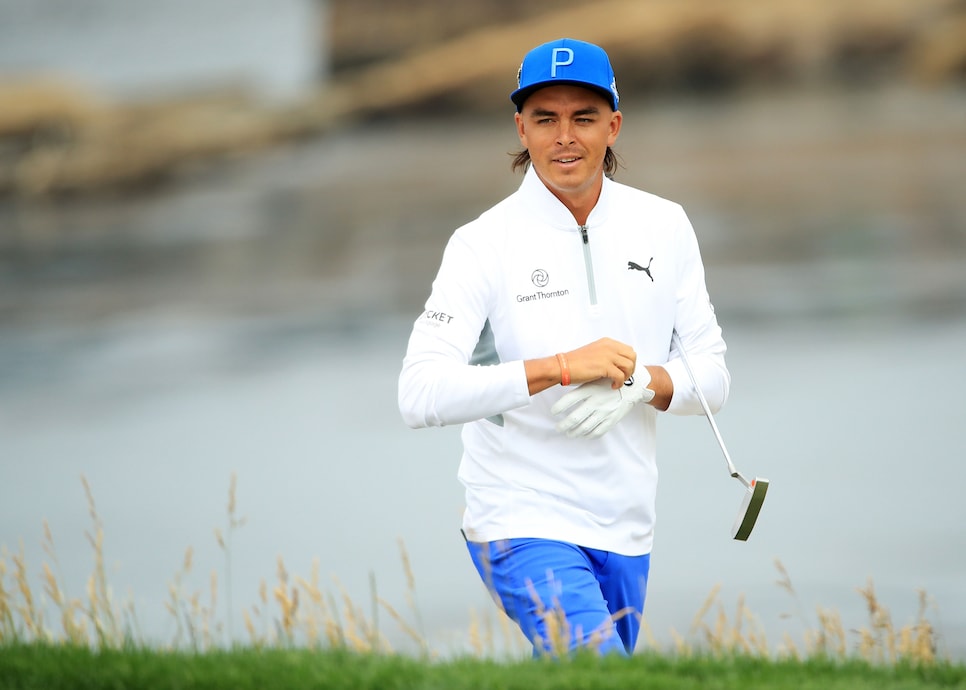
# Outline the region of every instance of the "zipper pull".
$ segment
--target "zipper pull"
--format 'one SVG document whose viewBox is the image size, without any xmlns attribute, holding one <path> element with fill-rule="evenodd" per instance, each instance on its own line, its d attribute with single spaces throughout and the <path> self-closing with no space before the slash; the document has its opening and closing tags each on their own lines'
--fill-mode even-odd
<svg viewBox="0 0 966 690">
<path fill-rule="evenodd" d="M 579 228 L 581 233 L 583 244 L 589 244 L 588 233 L 588 226 L 582 224 Z"/>
</svg>

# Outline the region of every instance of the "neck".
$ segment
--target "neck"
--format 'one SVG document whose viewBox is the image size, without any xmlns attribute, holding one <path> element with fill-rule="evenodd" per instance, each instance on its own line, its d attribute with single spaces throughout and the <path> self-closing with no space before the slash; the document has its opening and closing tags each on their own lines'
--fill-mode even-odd
<svg viewBox="0 0 966 690">
<path fill-rule="evenodd" d="M 548 187 L 552 194 L 570 211 L 578 225 L 586 225 L 589 216 L 599 200 L 602 187 L 602 175 L 593 186 L 587 189 L 573 192 Z"/>
<path fill-rule="evenodd" d="M 580 227 L 586 225 L 591 211 L 592 211 L 596 201 L 584 207 L 577 208 L 570 205 L 565 200 L 561 199 L 561 200 L 571 212 L 575 220 Z"/>
</svg>

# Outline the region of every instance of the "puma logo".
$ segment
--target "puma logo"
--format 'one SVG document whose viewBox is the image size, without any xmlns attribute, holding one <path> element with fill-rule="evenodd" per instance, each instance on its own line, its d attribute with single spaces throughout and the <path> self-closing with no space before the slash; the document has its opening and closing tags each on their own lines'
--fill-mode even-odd
<svg viewBox="0 0 966 690">
<path fill-rule="evenodd" d="M 654 282 L 654 279 L 651 273 L 650 269 L 651 263 L 654 261 L 652 256 L 646 268 L 632 261 L 628 261 L 628 270 L 636 270 L 645 272 L 650 279 Z"/>
</svg>

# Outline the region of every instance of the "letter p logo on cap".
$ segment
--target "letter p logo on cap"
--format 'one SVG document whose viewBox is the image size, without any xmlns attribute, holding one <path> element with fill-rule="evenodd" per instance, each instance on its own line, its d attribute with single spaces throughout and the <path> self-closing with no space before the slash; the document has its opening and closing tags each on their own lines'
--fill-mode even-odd
<svg viewBox="0 0 966 690">
<path fill-rule="evenodd" d="M 564 84 L 581 86 L 595 90 L 608 100 L 613 110 L 618 110 L 618 97 L 613 70 L 606 52 L 598 46 L 574 39 L 563 38 L 538 46 L 527 53 L 517 73 L 517 89 L 510 94 L 510 100 L 517 106 L 517 112 L 521 112 L 524 102 L 535 90 L 556 84 Z"/>
<path fill-rule="evenodd" d="M 569 48 L 559 47 L 553 49 L 551 59 L 551 78 L 557 78 L 557 66 L 561 67 L 571 65 L 574 60 L 574 51 Z M 558 54 L 567 56 L 564 60 L 558 59 Z"/>
</svg>

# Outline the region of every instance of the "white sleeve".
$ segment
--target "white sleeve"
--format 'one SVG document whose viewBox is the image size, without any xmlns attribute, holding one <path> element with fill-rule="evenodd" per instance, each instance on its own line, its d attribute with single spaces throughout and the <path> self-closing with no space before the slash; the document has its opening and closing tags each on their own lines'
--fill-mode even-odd
<svg viewBox="0 0 966 690">
<path fill-rule="evenodd" d="M 498 258 L 491 247 L 472 247 L 463 233 L 457 231 L 448 244 L 424 310 L 414 324 L 399 379 L 398 404 L 403 420 L 413 428 L 458 424 L 486 418 L 529 404 L 530 399 L 523 361 L 517 361 L 481 366 L 468 364 L 488 318 L 493 293 L 492 281 L 498 278 L 500 268 Z"/>
<path fill-rule="evenodd" d="M 711 410 L 716 413 L 726 403 L 730 390 L 731 377 L 725 362 L 726 346 L 711 303 L 705 281 L 705 273 L 696 236 L 690 222 L 682 209 L 680 222 L 677 229 L 679 254 L 677 300 L 675 327 L 687 352 L 692 369 Z M 703 414 L 703 409 L 676 347 L 672 346 L 668 362 L 664 365 L 672 381 L 674 389 L 668 412 L 680 415 Z"/>
</svg>

